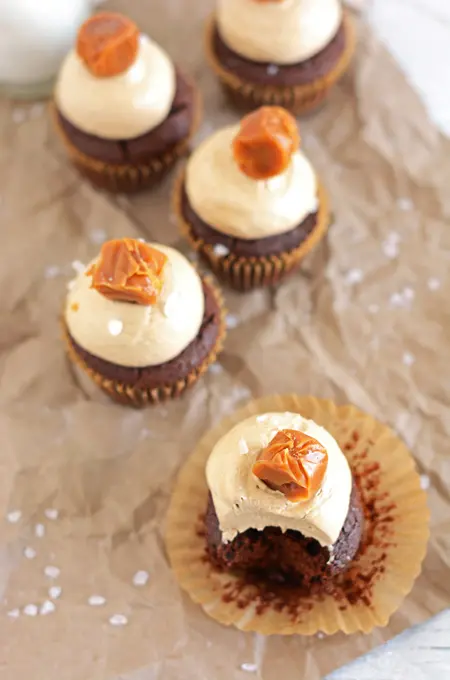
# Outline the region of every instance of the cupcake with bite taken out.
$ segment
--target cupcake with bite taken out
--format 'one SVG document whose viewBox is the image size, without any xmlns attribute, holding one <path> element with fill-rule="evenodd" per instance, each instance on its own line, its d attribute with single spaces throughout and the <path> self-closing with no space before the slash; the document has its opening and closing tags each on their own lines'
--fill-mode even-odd
<svg viewBox="0 0 450 680">
<path fill-rule="evenodd" d="M 127 17 L 113 13 L 100 13 L 87 20 L 80 28 L 75 48 L 68 54 L 59 73 L 54 94 L 54 122 L 70 157 L 80 172 L 96 186 L 117 193 L 130 192 L 150 187 L 159 181 L 187 151 L 189 142 L 198 125 L 200 114 L 200 101 L 196 86 L 182 71 L 175 66 L 165 51 L 146 35 L 140 33 L 138 27 Z"/>
<path fill-rule="evenodd" d="M 390 428 L 351 405 L 339 406 L 332 401 L 292 394 L 267 396 L 249 403 L 206 432 L 182 467 L 172 494 L 167 521 L 166 543 L 171 566 L 179 584 L 216 622 L 267 635 L 304 635 L 367 632 L 386 624 L 411 588 L 420 571 L 429 535 L 427 502 L 412 455 Z"/>
<path fill-rule="evenodd" d="M 209 553 L 215 563 L 227 570 L 242 570 L 259 574 L 266 579 L 300 585 L 310 592 L 324 587 L 330 579 L 348 569 L 359 547 L 363 528 L 363 512 L 358 491 L 354 483 L 348 462 L 334 439 L 325 429 L 295 413 L 269 413 L 249 418 L 237 425 L 220 440 L 211 452 L 206 469 L 209 497 L 206 518 L 206 534 Z"/>
<path fill-rule="evenodd" d="M 215 359 L 221 348 L 224 335 L 224 314 L 221 295 L 208 278 L 202 279 L 185 257 L 172 248 L 128 238 L 105 242 L 98 258 L 81 270 L 70 285 L 65 307 L 63 325 L 65 342 L 69 357 L 75 366 L 83 385 L 98 387 L 116 402 L 137 407 L 178 397 L 201 376 Z"/>
<path fill-rule="evenodd" d="M 242 108 L 255 108 L 262 105 L 281 105 L 296 114 L 307 112 L 322 103 L 332 87 L 348 68 L 355 46 L 354 30 L 348 13 L 343 11 L 340 0 L 218 0 L 216 11 L 207 24 L 206 48 L 210 63 L 226 92 L 234 104 Z"/>
<path fill-rule="evenodd" d="M 219 278 L 235 289 L 246 290 L 276 284 L 297 267 L 302 259 L 326 233 L 330 217 L 326 193 L 310 162 L 300 149 L 300 137 L 295 119 L 284 109 L 277 107 L 263 107 L 243 118 L 242 123 L 219 130 L 201 144 L 193 153 L 175 188 L 175 209 L 182 231 L 193 247 Z"/>
</svg>

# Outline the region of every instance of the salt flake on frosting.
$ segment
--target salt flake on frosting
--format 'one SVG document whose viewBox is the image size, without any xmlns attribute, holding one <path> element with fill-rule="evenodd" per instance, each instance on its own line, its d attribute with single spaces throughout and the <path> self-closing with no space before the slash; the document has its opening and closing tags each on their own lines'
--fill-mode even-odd
<svg viewBox="0 0 450 680">
<path fill-rule="evenodd" d="M 121 320 L 115 319 L 111 319 L 108 323 L 108 329 L 109 333 L 113 336 L 117 336 L 121 334 L 123 330 L 123 323 Z"/>
<path fill-rule="evenodd" d="M 247 454 L 249 452 L 249 448 L 247 443 L 244 438 L 241 438 L 239 441 L 239 452 L 243 455 Z"/>
</svg>

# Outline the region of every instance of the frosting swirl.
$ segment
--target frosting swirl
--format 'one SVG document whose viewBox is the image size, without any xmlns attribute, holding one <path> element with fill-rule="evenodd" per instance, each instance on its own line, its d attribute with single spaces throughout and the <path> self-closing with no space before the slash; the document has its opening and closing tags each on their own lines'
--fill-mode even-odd
<svg viewBox="0 0 450 680">
<path fill-rule="evenodd" d="M 206 469 L 207 481 L 213 500 L 224 542 L 228 542 L 250 528 L 261 530 L 267 527 L 279 527 L 282 531 L 294 530 L 315 539 L 323 546 L 331 547 L 337 540 L 344 524 L 348 512 L 352 485 L 352 476 L 346 459 L 335 440 L 328 431 L 297 413 L 285 412 L 252 416 L 237 425 L 219 440 L 210 455 Z M 286 429 L 299 431 L 317 441 L 327 453 L 328 461 L 326 471 L 318 489 L 312 497 L 292 503 L 281 491 L 272 489 L 254 475 L 253 468 L 261 452 L 279 432 Z"/>
<path fill-rule="evenodd" d="M 120 140 L 131 139 L 142 135 L 154 129 L 167 118 L 175 96 L 176 86 L 175 68 L 166 52 L 147 36 L 141 35 L 135 61 L 125 72 L 106 78 L 99 78 L 92 74 L 74 49 L 68 54 L 61 68 L 55 90 L 55 98 L 58 109 L 68 120 L 82 131 L 102 138 Z"/>
<path fill-rule="evenodd" d="M 342 8 L 339 0 L 282 0 L 278 2 L 258 2 L 254 0 L 218 0 L 217 23 L 220 34 L 225 43 L 236 53 L 255 62 L 269 63 L 283 65 L 299 63 L 317 54 L 330 42 L 337 32 L 342 20 Z"/>
<path fill-rule="evenodd" d="M 70 334 L 75 341 L 89 353 L 121 366 L 134 367 L 155 366 L 169 361 L 180 354 L 198 334 L 203 320 L 204 310 L 204 296 L 201 279 L 187 259 L 177 251 L 169 247 L 156 244 L 149 244 L 168 257 L 164 269 L 164 286 L 155 304 L 147 305 L 112 300 L 91 287 L 93 277 L 85 274 L 98 260 L 94 261 L 76 277 L 70 287 L 65 308 L 65 320 Z"/>
<path fill-rule="evenodd" d="M 310 163 L 301 151 L 294 152 L 286 172 L 267 180 L 255 180 L 245 175 L 240 169 L 233 156 L 233 141 L 241 128 L 237 125 L 220 130 L 204 141 L 195 151 L 189 160 L 186 172 L 186 190 L 189 201 L 196 213 L 207 223 L 217 230 L 229 236 L 250 240 L 263 238 L 286 232 L 296 227 L 311 213 L 317 210 L 317 182 L 315 173 Z"/>
</svg>

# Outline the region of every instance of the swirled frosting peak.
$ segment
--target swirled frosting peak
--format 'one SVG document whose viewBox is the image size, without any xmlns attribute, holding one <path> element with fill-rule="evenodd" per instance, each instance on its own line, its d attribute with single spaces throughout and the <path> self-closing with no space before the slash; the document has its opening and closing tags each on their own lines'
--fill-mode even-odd
<svg viewBox="0 0 450 680">
<path fill-rule="evenodd" d="M 137 368 L 160 365 L 177 357 L 197 337 L 203 321 L 205 301 L 202 282 L 196 270 L 182 254 L 172 248 L 158 244 L 142 244 L 149 247 L 141 252 L 137 266 L 122 249 L 117 260 L 113 260 L 113 271 L 102 264 L 102 255 L 80 271 L 70 286 L 65 308 L 65 321 L 70 335 L 78 345 L 91 354 L 117 365 Z M 128 290 L 125 296 L 118 299 L 92 287 L 92 276 L 85 274 L 99 266 L 103 274 L 111 271 L 113 282 L 124 273 L 127 279 L 124 283 L 125 287 L 130 283 L 128 273 L 145 264 L 149 254 L 152 262 L 151 267 L 154 274 L 154 266 L 163 268 L 158 276 L 162 284 L 154 301 L 153 290 L 148 291 L 148 281 L 143 281 L 147 304 L 143 304 L 140 274 L 131 274 L 139 279 L 132 281 L 132 288 L 137 287 L 139 300 L 130 299 Z M 117 275 L 117 267 L 121 273 Z"/>
<path fill-rule="evenodd" d="M 59 74 L 55 90 L 56 105 L 61 114 L 75 126 L 84 132 L 105 139 L 126 140 L 138 137 L 151 131 L 163 122 L 169 114 L 176 93 L 176 80 L 175 67 L 166 52 L 147 36 L 140 34 L 135 45 L 135 37 L 132 29 L 118 20 L 111 21 L 111 30 L 106 31 L 102 23 L 102 39 L 97 43 L 95 24 L 89 29 L 88 38 L 81 32 L 77 48 L 70 52 L 64 61 Z"/>
<path fill-rule="evenodd" d="M 217 26 L 223 40 L 235 53 L 255 62 L 283 65 L 296 64 L 308 59 L 322 50 L 335 36 L 342 20 L 342 9 L 340 0 L 282 0 L 278 1 L 244 0 L 218 0 L 217 13 Z"/>
</svg>

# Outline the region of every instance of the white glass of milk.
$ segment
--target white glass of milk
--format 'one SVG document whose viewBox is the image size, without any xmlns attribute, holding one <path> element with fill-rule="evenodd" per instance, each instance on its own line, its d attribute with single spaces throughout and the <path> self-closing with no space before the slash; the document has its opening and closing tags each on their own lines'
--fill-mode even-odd
<svg viewBox="0 0 450 680">
<path fill-rule="evenodd" d="M 56 74 L 63 59 L 74 43 L 79 26 L 90 14 L 95 5 L 100 4 L 101 0 L 0 0 L 0 95 L 18 98 L 41 98 L 50 94 Z"/>
</svg>

